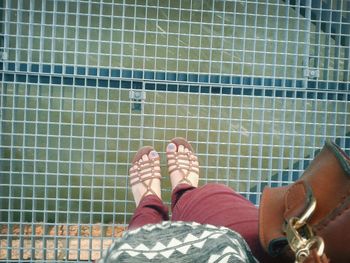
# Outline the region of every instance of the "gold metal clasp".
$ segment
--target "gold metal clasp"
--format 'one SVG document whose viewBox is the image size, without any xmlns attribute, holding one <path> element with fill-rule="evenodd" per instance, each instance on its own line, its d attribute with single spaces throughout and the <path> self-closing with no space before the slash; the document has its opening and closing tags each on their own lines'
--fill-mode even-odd
<svg viewBox="0 0 350 263">
<path fill-rule="evenodd" d="M 299 217 L 292 217 L 287 223 L 285 231 L 289 245 L 292 250 L 295 254 L 295 262 L 303 262 L 309 255 L 312 248 L 317 248 L 317 253 L 320 257 L 323 253 L 324 249 L 324 242 L 322 238 L 314 235 L 312 228 L 307 224 L 307 222 L 316 208 L 316 201 L 313 196 L 309 205 L 303 214 Z"/>
<path fill-rule="evenodd" d="M 298 225 L 304 225 L 311 216 L 315 210 L 316 208 L 316 200 L 312 195 L 311 198 L 310 202 L 308 206 L 304 212 L 300 217 L 296 223 Z"/>
<path fill-rule="evenodd" d="M 296 252 L 295 258 L 296 256 L 295 262 L 303 262 L 309 255 L 313 247 L 317 249 L 317 255 L 321 257 L 324 252 L 324 248 L 325 248 L 324 242 L 322 238 L 318 236 L 314 236 L 306 242 L 305 247 Z"/>
</svg>

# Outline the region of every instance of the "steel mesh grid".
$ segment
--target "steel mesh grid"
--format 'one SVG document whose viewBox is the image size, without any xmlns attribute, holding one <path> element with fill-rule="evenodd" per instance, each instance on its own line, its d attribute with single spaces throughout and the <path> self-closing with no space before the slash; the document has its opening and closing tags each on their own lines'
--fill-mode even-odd
<svg viewBox="0 0 350 263">
<path fill-rule="evenodd" d="M 168 139 L 180 135 L 191 139 L 199 156 L 202 169 L 201 183 L 221 182 L 231 186 L 258 204 L 263 185 L 279 185 L 291 182 L 303 171 L 306 161 L 312 159 L 315 149 L 320 148 L 326 138 L 336 139 L 343 148 L 349 149 L 348 137 L 349 105 L 348 87 L 334 84 L 344 84 L 348 78 L 349 48 L 340 43 L 349 39 L 349 31 L 338 30 L 338 38 L 331 37 L 332 27 L 322 32 L 322 17 L 312 23 L 311 11 L 327 10 L 324 3 L 318 8 L 306 8 L 306 19 L 301 15 L 302 7 L 278 1 L 246 1 L 205 3 L 194 1 L 140 1 L 106 2 L 82 1 L 78 3 L 59 1 L 4 1 L 2 10 L 5 14 L 3 27 L 4 45 L 3 59 L 1 162 L 2 166 L 1 189 L 1 222 L 2 226 L 1 247 L 2 259 L 49 258 L 73 260 L 96 258 L 118 230 L 113 229 L 109 237 L 105 237 L 109 226 L 126 225 L 134 207 L 132 197 L 128 189 L 127 170 L 133 153 L 143 144 L 154 144 L 162 155 Z M 313 82 L 326 84 L 312 92 L 300 89 L 312 84 L 305 76 L 305 69 L 311 71 L 319 69 L 319 77 Z M 346 2 L 337 3 L 330 1 L 331 11 L 340 9 L 342 25 L 348 28 L 349 7 Z M 130 90 L 146 92 L 146 99 L 134 102 L 130 98 Z M 276 84 L 279 77 L 283 83 L 278 88 L 265 85 L 266 79 Z M 235 88 L 236 93 L 225 95 L 224 87 Z M 256 84 L 256 77 L 263 78 L 264 85 Z M 163 198 L 169 201 L 169 191 L 165 189 Z M 166 179 L 162 188 L 170 189 Z M 94 233 L 95 227 L 104 229 Z M 161 170 L 167 170 L 163 161 Z M 120 73 L 112 72 L 116 68 L 120 69 Z M 141 108 L 132 110 L 138 103 Z M 74 232 L 66 230 L 78 227 Z M 120 83 L 112 83 L 116 78 Z"/>
</svg>

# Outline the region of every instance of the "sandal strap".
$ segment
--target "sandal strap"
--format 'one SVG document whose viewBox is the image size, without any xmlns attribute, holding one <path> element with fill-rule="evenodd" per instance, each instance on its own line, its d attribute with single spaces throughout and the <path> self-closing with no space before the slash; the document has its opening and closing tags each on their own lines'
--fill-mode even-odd
<svg viewBox="0 0 350 263">
<path fill-rule="evenodd" d="M 157 179 L 161 180 L 162 179 L 160 174 L 158 175 L 152 174 L 154 175 L 152 175 L 145 177 L 142 178 L 138 176 L 137 175 L 132 178 L 129 179 L 138 178 L 138 180 L 136 180 L 136 181 L 132 183 L 130 181 L 130 184 L 131 186 L 141 183 L 150 179 Z"/>
<path fill-rule="evenodd" d="M 175 163 L 171 164 L 171 166 L 175 165 L 177 166 L 181 166 L 181 164 L 183 168 L 193 168 L 191 167 L 199 168 L 199 164 L 195 164 L 195 162 L 198 162 L 198 158 L 191 152 L 186 153 L 170 152 L 172 153 L 167 153 L 168 162 L 170 160 L 175 160 Z"/>
<path fill-rule="evenodd" d="M 161 159 L 158 157 L 151 160 L 143 161 L 139 162 L 135 162 L 132 164 L 133 166 L 137 165 L 137 168 L 131 168 L 130 171 L 131 173 L 135 173 L 136 172 L 138 174 L 128 177 L 131 179 L 133 179 L 139 177 L 139 178 L 146 174 L 157 172 L 154 167 L 155 167 L 154 163 L 156 162 L 154 161 L 158 161 Z M 142 163 L 142 167 L 141 165 Z M 159 170 L 158 172 L 160 172 Z"/>
<path fill-rule="evenodd" d="M 193 186 L 190 180 L 186 177 L 187 178 L 182 178 L 177 184 L 177 185 L 183 183 L 190 184 L 188 185 Z"/>
<path fill-rule="evenodd" d="M 143 181 L 142 183 L 146 188 L 146 190 L 143 194 L 140 199 L 141 200 L 149 193 L 153 194 L 154 195 L 158 196 L 150 187 L 151 183 L 152 185 L 152 180 L 154 179 L 151 180 L 149 185 L 146 185 Z"/>
<path fill-rule="evenodd" d="M 189 176 L 190 172 L 199 173 L 199 165 L 194 163 L 198 161 L 197 155 L 196 157 L 192 151 L 187 152 L 168 152 L 167 155 L 168 161 L 175 161 L 176 162 L 169 165 L 169 173 L 171 173 L 175 171 L 179 171 L 182 173 L 182 177 L 183 177 L 177 184 L 182 183 L 184 182 L 192 186 L 192 182 L 187 178 Z M 186 172 L 183 171 L 186 170 Z"/>
<path fill-rule="evenodd" d="M 137 174 L 129 176 L 130 181 L 131 180 L 135 179 L 139 178 L 137 179 L 141 179 L 146 175 L 152 174 L 151 175 L 151 176 L 156 175 L 154 174 L 159 173 L 159 175 L 161 171 L 160 169 L 156 169 L 152 168 L 152 169 L 147 168 L 147 170 L 133 170 L 135 169 L 130 170 L 130 171 L 131 174 L 135 173 Z"/>
<path fill-rule="evenodd" d="M 184 167 L 177 167 L 176 165 L 172 165 L 170 166 L 174 168 L 169 168 L 169 173 L 171 173 L 175 171 L 179 171 L 183 173 L 184 175 L 185 173 L 184 174 L 183 169 L 189 170 L 188 171 L 188 175 L 191 172 L 197 173 L 198 175 L 199 169 L 196 169 Z M 174 166 L 176 167 L 173 167 Z"/>
<path fill-rule="evenodd" d="M 132 163 L 132 167 L 136 165 L 138 167 L 136 168 L 131 168 L 130 170 L 130 174 L 136 173 L 134 175 L 130 175 L 129 178 L 130 185 L 133 186 L 138 184 L 142 184 L 145 188 L 146 189 L 140 199 L 141 200 L 149 193 L 150 193 L 157 196 L 157 195 L 151 187 L 153 180 L 153 179 L 157 179 L 161 180 L 162 179 L 160 167 L 155 167 L 155 162 L 160 160 L 160 157 L 156 157 L 149 160 L 143 160 L 141 159 Z M 150 181 L 146 183 L 145 183 L 148 179 Z M 136 181 L 132 182 L 131 181 L 135 180 Z"/>
<path fill-rule="evenodd" d="M 188 152 L 168 152 L 167 155 L 168 159 L 173 159 L 171 158 L 178 159 L 189 161 L 187 160 L 194 161 L 198 161 L 198 157 L 197 156 L 193 154 L 194 153 L 190 151 Z"/>
<path fill-rule="evenodd" d="M 159 161 L 160 159 L 159 155 L 158 157 L 153 158 L 148 160 L 144 160 L 140 159 L 141 160 L 132 163 L 133 167 L 135 165 L 145 164 L 154 163 L 155 161 Z"/>
</svg>

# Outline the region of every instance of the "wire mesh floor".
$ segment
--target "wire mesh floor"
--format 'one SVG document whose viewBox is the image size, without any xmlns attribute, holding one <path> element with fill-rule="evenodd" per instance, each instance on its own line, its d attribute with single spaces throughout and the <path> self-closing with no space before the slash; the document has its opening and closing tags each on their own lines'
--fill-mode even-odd
<svg viewBox="0 0 350 263">
<path fill-rule="evenodd" d="M 70 225 L 52 225 L 40 223 L 34 224 L 25 224 L 21 225 L 17 224 L 12 225 L 11 234 L 13 237 L 10 247 L 5 239 L 0 239 L 2 248 L 12 247 L 10 256 L 6 249 L 1 249 L 0 254 L 1 259 L 10 258 L 13 260 L 51 260 L 66 260 L 70 261 L 98 259 L 100 257 L 101 249 L 106 249 L 113 241 L 113 239 L 121 237 L 125 228 L 118 226 L 102 226 L 99 224 L 88 225 L 90 224 Z M 8 226 L 2 225 L 0 229 L 1 235 L 10 235 Z M 31 239 L 30 236 L 36 236 L 35 240 Z"/>
<path fill-rule="evenodd" d="M 346 151 L 350 151 L 350 103 L 349 72 L 350 5 L 349 1 L 284 1 L 280 0 L 258 1 L 157 1 L 153 0 L 75 1 L 4 0 L 0 2 L 1 20 L 1 77 L 0 198 L 0 261 L 20 261 L 24 259 L 55 260 L 90 260 L 98 258 L 103 249 L 125 229 L 135 207 L 128 185 L 128 168 L 133 155 L 141 145 L 154 145 L 162 156 L 163 188 L 163 200 L 168 203 L 170 199 L 170 185 L 167 175 L 164 150 L 169 140 L 176 136 L 186 137 L 191 141 L 199 158 L 201 169 L 200 184 L 219 182 L 230 186 L 258 205 L 263 187 L 284 185 L 296 180 L 326 139 L 333 139 Z"/>
</svg>

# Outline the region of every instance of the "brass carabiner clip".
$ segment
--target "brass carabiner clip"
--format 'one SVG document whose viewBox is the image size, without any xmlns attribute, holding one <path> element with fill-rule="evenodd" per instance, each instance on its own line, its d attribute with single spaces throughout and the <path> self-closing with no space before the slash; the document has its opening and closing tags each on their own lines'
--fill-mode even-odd
<svg viewBox="0 0 350 263">
<path fill-rule="evenodd" d="M 316 200 L 313 196 L 309 205 L 303 214 L 299 217 L 293 217 L 289 219 L 286 226 L 285 231 L 288 243 L 291 249 L 295 254 L 295 258 L 296 262 L 303 262 L 309 255 L 312 247 L 317 246 L 317 253 L 320 257 L 323 253 L 324 249 L 324 242 L 322 238 L 318 236 L 315 236 L 312 229 L 307 223 L 312 214 L 315 210 L 316 206 Z"/>
</svg>

